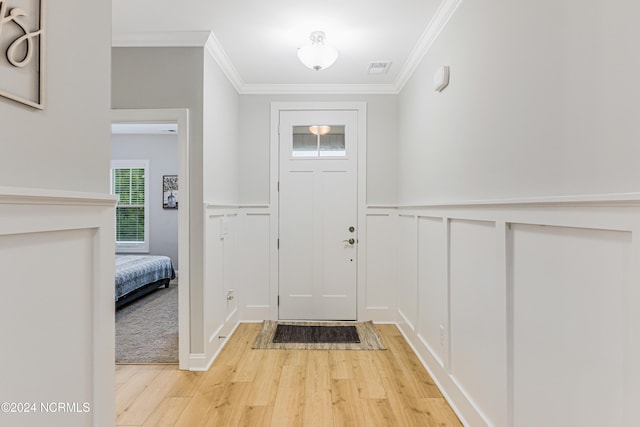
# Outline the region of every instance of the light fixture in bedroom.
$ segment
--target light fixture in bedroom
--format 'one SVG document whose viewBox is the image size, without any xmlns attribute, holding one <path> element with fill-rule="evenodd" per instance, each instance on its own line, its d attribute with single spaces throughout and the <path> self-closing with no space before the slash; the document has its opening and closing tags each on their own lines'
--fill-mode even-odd
<svg viewBox="0 0 640 427">
<path fill-rule="evenodd" d="M 309 68 L 318 71 L 330 67 L 337 59 L 338 55 L 338 51 L 333 47 L 325 44 L 326 34 L 322 31 L 313 31 L 310 36 L 311 44 L 299 48 L 297 54 L 300 61 Z"/>
</svg>

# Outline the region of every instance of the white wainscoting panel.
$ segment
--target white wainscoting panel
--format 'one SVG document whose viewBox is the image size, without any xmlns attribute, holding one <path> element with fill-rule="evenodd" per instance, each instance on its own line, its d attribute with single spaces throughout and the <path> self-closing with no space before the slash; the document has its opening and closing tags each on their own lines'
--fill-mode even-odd
<svg viewBox="0 0 640 427">
<path fill-rule="evenodd" d="M 115 340 L 114 231 L 115 198 L 107 195 L 89 195 L 46 190 L 0 188 L 0 270 L 2 274 L 2 297 L 0 301 L 0 340 L 2 344 L 0 371 L 0 402 L 34 402 L 37 409 L 31 413 L 0 413 L 0 424 L 20 427 L 36 425 L 61 426 L 111 425 L 114 418 L 113 373 Z M 52 402 L 67 402 L 78 410 L 47 413 L 40 404 L 47 405 Z"/>
<path fill-rule="evenodd" d="M 359 314 L 359 320 L 371 320 L 379 322 L 394 322 L 396 318 L 397 295 L 396 284 L 397 280 L 396 271 L 397 256 L 395 241 L 396 237 L 395 228 L 396 215 L 395 210 L 372 210 L 367 213 L 366 220 L 366 243 L 365 260 L 359 252 L 359 262 L 365 262 L 366 277 L 359 285 L 363 292 L 358 297 L 363 300 Z"/>
<path fill-rule="evenodd" d="M 506 361 L 506 289 L 500 285 L 497 279 L 498 260 L 496 259 L 497 249 L 495 224 L 490 222 L 451 220 L 450 225 L 450 285 L 451 289 L 450 320 L 451 372 L 454 379 L 478 407 L 483 408 L 483 412 L 490 423 L 500 426 L 506 425 L 507 415 L 506 399 L 507 395 Z"/>
<path fill-rule="evenodd" d="M 90 230 L 72 230 L 45 233 L 23 234 L 0 237 L 0 258 L 3 262 L 3 280 L 8 286 L 3 286 L 3 308 L 0 312 L 3 348 L 15 350 L 2 353 L 2 365 L 21 370 L 25 376 L 36 371 L 42 377 L 40 387 L 25 390 L 23 378 L 9 375 L 8 382 L 3 374 L 2 388 L 6 392 L 10 390 L 11 401 L 27 402 L 72 401 L 90 401 L 92 393 L 92 315 L 93 291 L 91 286 L 93 275 L 93 244 L 94 232 Z M 60 414 L 71 425 L 87 425 L 91 423 L 91 414 Z M 66 382 L 63 373 L 70 373 L 83 380 L 66 384 L 64 392 L 59 391 L 61 382 Z M 65 278 L 64 286 L 54 286 L 50 277 Z M 0 414 L 4 422 L 13 422 L 6 414 Z M 28 310 L 22 305 L 28 302 Z"/>
<path fill-rule="evenodd" d="M 237 325 L 238 319 L 237 299 L 234 294 L 238 288 L 238 271 L 237 228 L 238 216 L 237 209 L 232 207 L 205 205 L 204 280 L 203 294 L 205 354 L 191 354 L 191 370 L 207 370 L 231 333 Z M 226 299 L 230 295 L 234 295 L 234 299 Z"/>
<path fill-rule="evenodd" d="M 223 271 L 225 314 L 225 323 L 229 321 L 233 315 L 237 313 L 238 309 L 238 300 L 237 296 L 239 281 L 239 274 L 238 270 L 239 260 L 238 252 L 239 236 L 239 217 L 237 213 L 231 213 L 222 219 L 222 228 L 224 231 L 222 238 L 224 256 L 223 265 Z"/>
<path fill-rule="evenodd" d="M 624 397 L 626 376 L 625 339 L 627 315 L 625 308 L 626 288 L 629 283 L 629 264 L 631 256 L 632 234 L 627 232 L 560 227 L 548 227 L 518 224 L 512 226 L 511 235 L 512 240 L 513 358 L 514 425 L 518 427 L 559 426 L 577 426 L 586 427 L 626 425 L 621 407 Z"/>
<path fill-rule="evenodd" d="M 271 235 L 271 217 L 268 207 L 263 208 L 249 208 L 243 209 L 240 219 L 240 281 L 240 309 L 242 321 L 260 321 L 268 319 L 273 320 L 277 319 L 277 307 L 272 304 L 273 287 L 271 282 L 272 278 Z"/>
<path fill-rule="evenodd" d="M 475 427 L 600 426 L 636 427 L 640 414 L 640 299 L 640 194 L 560 197 L 546 199 L 476 202 L 447 205 L 399 207 L 397 227 L 398 277 L 398 315 L 400 328 L 464 424 Z M 441 323 L 445 328 L 444 347 L 439 347 Z M 417 240 L 417 263 L 413 262 L 411 248 Z M 414 313 L 411 301 L 417 296 L 418 303 Z M 414 277 L 418 278 L 417 294 L 412 284 Z M 418 318 L 416 329 L 410 324 L 413 318 Z"/>
<path fill-rule="evenodd" d="M 418 251 L 417 217 L 413 215 L 399 215 L 398 220 L 397 244 L 398 268 L 397 298 L 399 319 L 400 323 L 407 324 L 410 329 L 414 331 L 417 324 L 418 310 L 418 285 L 417 280 L 418 276 L 417 265 Z"/>
<path fill-rule="evenodd" d="M 223 295 L 224 285 L 224 259 L 225 261 L 224 241 L 221 237 L 220 229 L 222 225 L 222 221 L 225 217 L 223 213 L 217 213 L 208 212 L 206 217 L 205 252 L 204 258 L 205 262 L 204 305 L 205 331 L 205 337 L 208 339 L 213 331 L 218 330 L 224 322 L 226 312 Z"/>
<path fill-rule="evenodd" d="M 419 311 L 418 316 L 419 320 L 417 332 L 424 344 L 438 361 L 440 365 L 444 367 L 444 362 L 448 357 L 449 328 L 448 309 L 448 280 L 447 247 L 446 243 L 447 235 L 447 224 L 442 218 L 418 217 L 418 303 Z"/>
</svg>

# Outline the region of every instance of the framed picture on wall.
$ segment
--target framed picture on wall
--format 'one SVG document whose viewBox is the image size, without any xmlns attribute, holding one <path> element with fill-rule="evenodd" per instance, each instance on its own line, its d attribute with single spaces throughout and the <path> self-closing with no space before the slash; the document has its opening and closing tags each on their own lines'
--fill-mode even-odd
<svg viewBox="0 0 640 427">
<path fill-rule="evenodd" d="M 39 109 L 44 109 L 46 56 L 45 52 L 46 44 L 42 41 L 46 37 L 45 0 L 13 0 L 8 2 L 0 0 L 0 96 Z"/>
<path fill-rule="evenodd" d="M 178 175 L 163 175 L 163 209 L 178 209 Z"/>
</svg>

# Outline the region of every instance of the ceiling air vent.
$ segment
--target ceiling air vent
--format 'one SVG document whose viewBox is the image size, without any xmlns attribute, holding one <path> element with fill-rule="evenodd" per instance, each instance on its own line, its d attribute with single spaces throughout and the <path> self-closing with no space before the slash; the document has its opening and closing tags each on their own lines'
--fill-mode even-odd
<svg viewBox="0 0 640 427">
<path fill-rule="evenodd" d="M 385 74 L 388 70 L 391 64 L 391 61 L 377 61 L 375 62 L 370 62 L 368 66 L 368 73 L 371 74 Z"/>
</svg>

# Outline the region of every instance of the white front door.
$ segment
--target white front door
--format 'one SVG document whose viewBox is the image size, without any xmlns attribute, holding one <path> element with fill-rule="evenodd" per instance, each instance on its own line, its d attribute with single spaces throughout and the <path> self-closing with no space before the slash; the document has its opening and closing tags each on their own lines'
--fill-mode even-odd
<svg viewBox="0 0 640 427">
<path fill-rule="evenodd" d="M 357 320 L 357 205 L 357 121 L 357 111 L 280 111 L 279 164 L 279 319 L 340 320 Z"/>
</svg>

